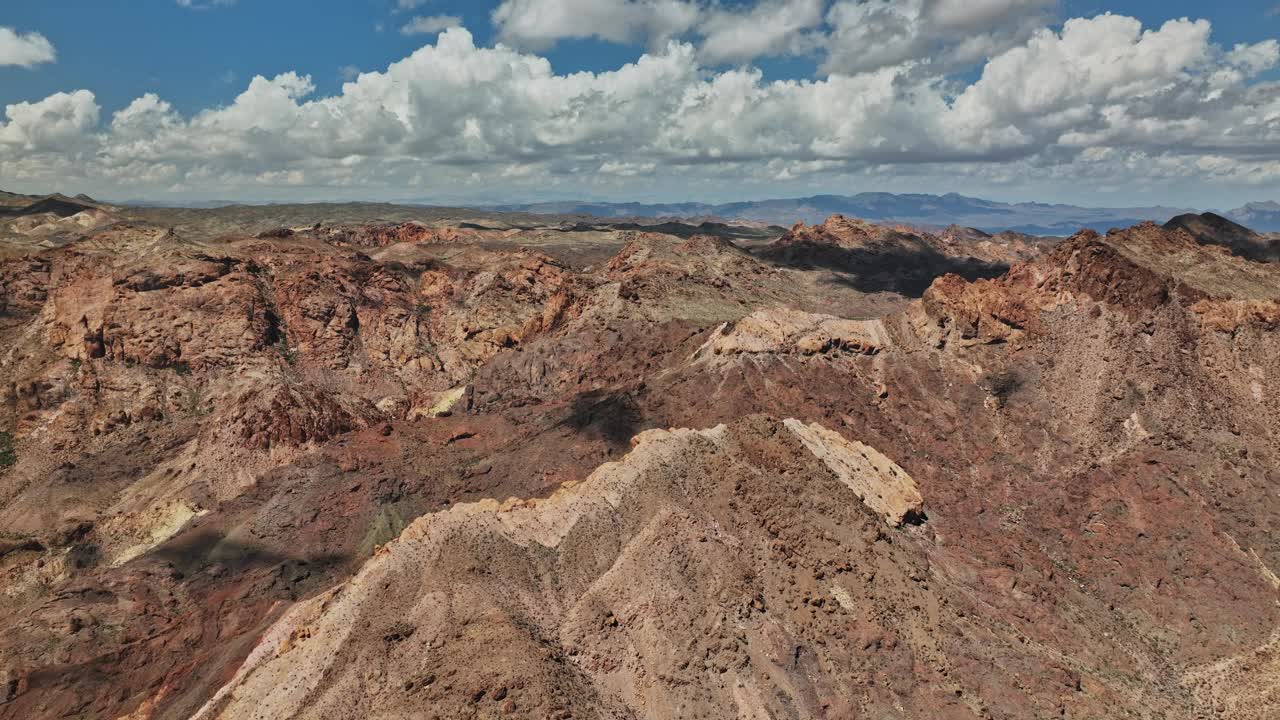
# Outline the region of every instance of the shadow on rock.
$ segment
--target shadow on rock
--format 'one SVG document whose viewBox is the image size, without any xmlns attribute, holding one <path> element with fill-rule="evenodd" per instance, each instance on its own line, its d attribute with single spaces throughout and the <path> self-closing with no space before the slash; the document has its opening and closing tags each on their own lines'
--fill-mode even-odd
<svg viewBox="0 0 1280 720">
<path fill-rule="evenodd" d="M 349 558 L 334 554 L 310 556 L 291 555 L 257 544 L 246 543 L 234 540 L 215 530 L 198 530 L 178 537 L 154 550 L 150 556 L 172 565 L 176 569 L 188 575 L 211 568 L 239 572 L 254 568 L 264 568 L 273 566 L 326 568 L 345 563 Z"/>
<path fill-rule="evenodd" d="M 1009 264 L 984 261 L 968 257 L 961 258 L 949 256 L 931 249 L 884 248 L 880 249 L 847 248 L 817 243 L 800 242 L 782 246 L 770 246 L 757 253 L 759 258 L 783 267 L 799 270 L 827 270 L 840 274 L 830 282 L 867 293 L 892 292 L 913 298 L 921 297 L 936 278 L 949 274 L 959 275 L 969 281 L 998 277 L 1009 270 Z"/>
<path fill-rule="evenodd" d="M 643 413 L 628 391 L 593 391 L 576 396 L 565 423 L 579 433 L 598 438 L 615 448 L 626 447 L 632 437 L 642 430 Z"/>
</svg>

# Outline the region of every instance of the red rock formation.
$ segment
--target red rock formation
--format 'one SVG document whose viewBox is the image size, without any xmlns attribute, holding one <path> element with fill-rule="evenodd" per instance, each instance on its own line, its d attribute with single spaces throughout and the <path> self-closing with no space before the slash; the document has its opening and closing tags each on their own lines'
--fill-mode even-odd
<svg viewBox="0 0 1280 720">
<path fill-rule="evenodd" d="M 936 273 L 968 268 L 974 236 L 922 234 L 836 218 L 751 253 L 722 238 L 619 232 L 556 233 L 536 250 L 494 237 L 457 239 L 423 226 L 331 228 L 195 243 L 162 229 L 125 225 L 0 263 L 0 603 L 0 717 L 171 718 L 405 715 L 551 717 L 806 715 L 816 717 L 1213 717 L 1258 720 L 1274 715 L 1280 504 L 1273 491 L 1280 459 L 1280 418 L 1272 397 L 1280 379 L 1280 270 L 1202 244 L 1184 230 L 1146 225 L 1109 234 L 1082 233 L 996 277 Z M 892 293 L 926 283 L 917 302 Z M 602 241 L 618 252 L 599 262 Z"/>
</svg>

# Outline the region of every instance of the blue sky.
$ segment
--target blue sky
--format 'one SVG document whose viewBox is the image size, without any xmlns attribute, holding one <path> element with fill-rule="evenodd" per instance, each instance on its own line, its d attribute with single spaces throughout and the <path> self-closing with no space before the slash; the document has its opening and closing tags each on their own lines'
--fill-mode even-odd
<svg viewBox="0 0 1280 720">
<path fill-rule="evenodd" d="M 397 32 L 411 17 L 426 15 L 459 16 L 481 45 L 495 41 L 489 15 L 498 0 L 434 0 L 412 10 L 398 10 L 396 0 L 239 0 L 232 6 L 198 10 L 180 7 L 174 0 L 131 0 L 122 3 L 97 0 L 10 0 L 0 19 L 0 25 L 41 32 L 58 47 L 58 63 L 32 71 L 17 67 L 0 67 L 0 105 L 42 98 L 59 91 L 83 87 L 93 89 L 105 109 L 118 109 L 145 92 L 156 92 L 187 113 L 232 100 L 256 73 L 269 76 L 292 70 L 311 75 L 320 93 L 338 92 L 342 68 L 379 69 L 407 55 L 431 38 Z M 1233 0 L 1213 4 L 1198 0 L 1070 0 L 1062 4 L 1058 17 L 1093 16 L 1107 11 L 1138 17 L 1149 27 L 1177 17 L 1207 18 L 1214 23 L 1215 39 L 1225 45 L 1280 37 L 1280 13 L 1268 15 L 1280 0 Z M 544 54 L 558 72 L 609 70 L 636 59 L 645 48 L 590 39 L 564 41 Z M 770 77 L 805 77 L 815 72 L 812 59 L 773 59 L 757 62 Z"/>
<path fill-rule="evenodd" d="M 500 127 L 490 130 L 483 115 L 449 119 L 447 125 L 480 133 L 493 156 L 460 158 L 443 164 L 449 181 L 432 186 L 435 158 L 412 153 L 456 150 L 459 144 L 397 133 L 396 175 L 379 178 L 359 171 L 344 179 L 318 168 L 318 160 L 290 156 L 271 168 L 256 159 L 236 168 L 226 158 L 176 157 L 177 140 L 154 154 L 153 168 L 134 184 L 118 169 L 93 175 L 33 170 L 38 153 L 49 151 L 9 117 L 10 148 L 0 145 L 0 186 L 26 188 L 57 181 L 100 192 L 131 184 L 138 195 L 211 196 L 237 194 L 236 177 L 293 178 L 288 187 L 256 187 L 252 192 L 294 197 L 369 196 L 517 199 L 577 196 L 656 199 L 710 199 L 878 189 L 944 191 L 973 189 L 1002 198 L 1096 200 L 1110 196 L 1139 203 L 1164 197 L 1184 204 L 1203 195 L 1202 205 L 1275 196 L 1280 170 L 1262 147 L 1274 138 L 1265 134 L 1245 143 L 1231 126 L 1203 130 L 1232 137 L 1230 153 L 1213 137 L 1203 137 L 1204 152 L 1188 153 L 1148 139 L 1126 146 L 1133 129 L 1099 135 L 1098 146 L 1113 149 L 1113 163 L 1104 168 L 1079 140 L 1098 120 L 1047 133 L 1024 114 L 991 111 L 1010 125 L 1002 134 L 1014 141 L 973 154 L 945 144 L 946 128 L 922 128 L 920 148 L 940 147 L 937 162 L 912 149 L 917 143 L 868 121 L 859 129 L 815 123 L 813 138 L 794 139 L 789 165 L 768 157 L 759 144 L 770 128 L 752 127 L 755 145 L 732 129 L 718 129 L 714 141 L 744 158 L 706 171 L 693 138 L 679 138 L 681 156 L 672 161 L 664 127 L 638 139 L 654 145 L 632 157 L 598 143 L 554 145 L 539 137 L 501 149 L 493 138 L 510 136 Z M 205 0 L 205 9 L 174 1 L 10 0 L 0 16 L 0 28 L 43 36 L 56 50 L 56 61 L 0 66 L 0 106 L 31 103 L 82 89 L 92 93 L 96 124 L 85 118 L 75 161 L 62 156 L 69 168 L 91 155 L 123 163 L 119 153 L 90 138 L 138 98 L 153 94 L 183 123 L 204 111 L 232 106 L 256 75 L 271 80 L 287 73 L 310 77 L 310 85 L 296 102 L 340 96 L 352 70 L 381 72 L 437 39 L 436 33 L 404 35 L 400 29 L 417 17 L 456 17 L 479 52 L 502 39 L 526 57 L 545 57 L 556 77 L 579 71 L 606 72 L 661 52 L 668 36 L 640 29 L 620 43 L 568 31 L 548 42 L 495 26 L 490 15 L 500 3 L 439 0 Z M 1280 36 L 1280 0 L 1237 0 L 1219 3 L 1183 0 L 975 0 L 1015 8 L 985 20 L 990 28 L 928 18 L 921 0 L 875 1 L 907 17 L 903 38 L 944 26 L 948 35 L 925 37 L 916 55 L 872 66 L 859 61 L 860 45 L 876 39 L 849 24 L 847 36 L 836 33 L 832 0 L 670 0 L 697 9 L 700 22 L 670 36 L 691 46 L 698 75 L 705 83 L 743 66 L 760 70 L 755 93 L 768 94 L 775 80 L 828 82 L 831 74 L 863 78 L 890 65 L 898 68 L 897 87 L 930 85 L 947 103 L 980 80 L 990 58 L 1028 43 L 1036 27 L 1059 33 L 1068 18 L 1092 18 L 1104 12 L 1136 18 L 1147 32 L 1184 17 L 1213 24 L 1204 46 L 1224 55 L 1239 44 L 1262 46 Z M 759 53 L 730 56 L 707 51 L 716 12 L 723 24 L 768 4 L 818 7 L 824 15 Z M 1275 62 L 1258 62 L 1237 87 L 1203 102 L 1239 102 L 1280 78 Z M 1126 165 L 1157 153 L 1168 160 L 1169 179 L 1153 183 L 1124 177 Z M 990 39 L 987 56 L 960 61 L 940 60 L 974 34 Z M 1222 108 L 1222 122 L 1254 126 L 1268 115 L 1264 100 L 1251 118 L 1237 107 Z M 1182 133 L 1189 110 L 1172 108 L 1159 121 Z M 509 0 L 527 13 L 575 0 Z M 664 0 L 609 0 L 636 21 L 634 9 Z M 582 179 L 591 166 L 615 168 L 606 181 Z M 1200 58 L 1176 70 L 1210 77 Z M 460 167 L 468 163 L 480 169 L 465 176 L 471 189 L 459 190 Z M 1252 163 L 1246 171 L 1228 172 L 1222 162 Z M 482 96 L 494 90 L 487 86 L 454 89 Z M 1090 168 L 1107 176 L 1082 188 Z M 451 103 L 456 97 L 419 97 L 421 103 Z M 1105 114 L 1101 98 L 1079 98 L 1095 104 L 1099 119 Z M 551 184 L 528 179 L 540 172 L 555 180 Z M 882 104 L 887 116 L 901 109 Z M 1141 92 L 1163 93 L 1153 84 Z M 1210 166 L 1213 176 L 1196 177 Z"/>
<path fill-rule="evenodd" d="M 252 76 L 294 71 L 312 75 L 320 93 L 338 92 L 344 68 L 381 69 L 429 41 L 429 36 L 403 34 L 398 30 L 414 17 L 441 15 L 459 17 L 481 45 L 493 44 L 496 35 L 488 17 L 498 0 L 434 0 L 412 10 L 400 10 L 395 0 L 238 0 L 234 5 L 198 10 L 181 7 L 172 0 L 131 0 L 127 2 L 11 0 L 15 4 L 0 16 L 0 24 L 42 33 L 58 47 L 58 63 L 35 72 L 18 67 L 0 67 L 0 105 L 41 98 L 72 87 L 92 87 L 105 108 L 119 109 L 144 92 L 156 92 L 187 113 L 233 100 Z M 646 48 L 592 39 L 569 39 L 544 52 L 558 72 L 609 70 L 636 59 Z M 811 60 L 769 58 L 760 63 L 774 78 L 812 75 L 815 65 Z"/>
</svg>

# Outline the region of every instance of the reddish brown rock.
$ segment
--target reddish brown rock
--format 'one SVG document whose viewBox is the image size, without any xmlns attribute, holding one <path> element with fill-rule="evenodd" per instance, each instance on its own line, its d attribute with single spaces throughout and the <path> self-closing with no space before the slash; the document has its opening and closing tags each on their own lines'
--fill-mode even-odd
<svg viewBox="0 0 1280 720">
<path fill-rule="evenodd" d="M 1275 468 L 1280 465 L 1278 270 L 1202 243 L 1181 227 L 1080 234 L 997 275 L 971 272 L 1019 242 L 953 230 L 937 235 L 837 219 L 772 242 L 602 229 L 428 230 L 423 226 L 312 226 L 262 237 L 190 241 L 179 231 L 125 223 L 46 249 L 13 251 L 0 267 L 0 605 L 0 717 L 162 718 L 408 714 L 601 717 L 764 714 L 822 717 L 1214 717 L 1257 720 L 1274 716 L 1274 630 L 1278 627 Z"/>
</svg>

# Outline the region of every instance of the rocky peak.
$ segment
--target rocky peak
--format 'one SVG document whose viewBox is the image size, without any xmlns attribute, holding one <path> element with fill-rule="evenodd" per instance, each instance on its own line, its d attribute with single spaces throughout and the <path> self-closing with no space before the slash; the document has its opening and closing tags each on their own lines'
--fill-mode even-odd
<svg viewBox="0 0 1280 720">
<path fill-rule="evenodd" d="M 1180 215 L 1167 222 L 1163 227 L 1167 230 L 1182 230 L 1195 239 L 1198 244 L 1220 246 L 1239 256 L 1256 261 L 1271 262 L 1280 260 L 1280 243 L 1273 239 L 1268 238 L 1246 227 L 1214 213 Z"/>
<path fill-rule="evenodd" d="M 1003 342 L 1042 328 L 1041 313 L 1073 302 L 1078 309 L 1091 303 L 1121 313 L 1132 320 L 1148 317 L 1169 304 L 1185 312 L 1205 300 L 1222 303 L 1253 302 L 1272 303 L 1280 298 L 1280 273 L 1269 266 L 1246 263 L 1230 256 L 1222 247 L 1201 245 L 1188 230 L 1178 225 L 1172 229 L 1147 222 L 1131 228 L 1111 230 L 1105 236 L 1091 230 L 1082 230 L 1039 259 L 1018 265 L 1002 277 L 968 283 L 955 275 L 941 278 L 926 291 L 921 307 L 931 322 L 945 328 L 944 337 L 954 331 L 962 342 Z"/>
</svg>

